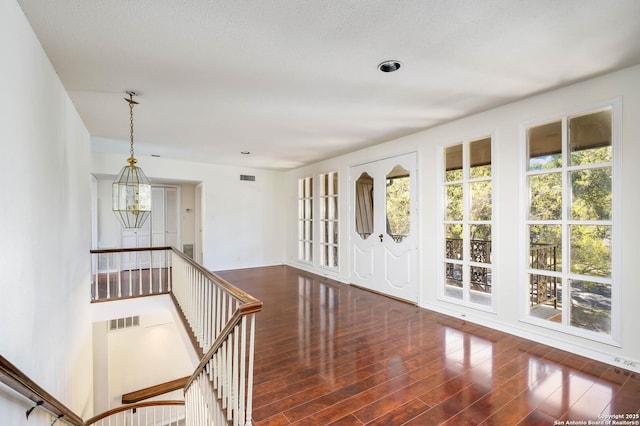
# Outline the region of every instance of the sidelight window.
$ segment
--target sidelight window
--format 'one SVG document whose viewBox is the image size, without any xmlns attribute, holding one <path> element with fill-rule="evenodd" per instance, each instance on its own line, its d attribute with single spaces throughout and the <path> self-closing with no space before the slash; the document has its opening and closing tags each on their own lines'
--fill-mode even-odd
<svg viewBox="0 0 640 426">
<path fill-rule="evenodd" d="M 528 126 L 526 130 L 526 188 L 528 195 L 526 225 L 527 247 L 526 282 L 528 298 L 527 309 L 528 317 L 541 324 L 578 334 L 588 334 L 592 336 L 611 336 L 613 332 L 612 319 L 615 312 L 613 255 L 616 242 L 613 231 L 614 197 L 613 173 L 614 169 L 614 151 L 612 119 L 615 113 L 613 105 L 576 114 L 564 116 L 552 121 Z"/>
<path fill-rule="evenodd" d="M 298 180 L 298 259 L 302 261 L 311 263 L 313 260 L 313 181 L 312 177 L 306 177 Z"/>
<path fill-rule="evenodd" d="M 320 175 L 320 229 L 320 262 L 321 266 L 332 268 L 338 267 L 338 172 L 331 172 Z"/>
<path fill-rule="evenodd" d="M 493 218 L 492 141 L 491 137 L 463 142 L 444 148 L 442 181 L 444 202 L 443 239 L 442 246 L 444 274 L 441 293 L 444 298 L 461 303 L 489 307 L 493 305 L 493 254 L 492 246 Z"/>
</svg>

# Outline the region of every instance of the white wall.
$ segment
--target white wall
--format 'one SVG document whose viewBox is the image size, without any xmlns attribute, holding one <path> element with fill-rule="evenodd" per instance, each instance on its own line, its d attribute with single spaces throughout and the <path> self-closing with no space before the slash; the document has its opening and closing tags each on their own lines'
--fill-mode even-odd
<svg viewBox="0 0 640 426">
<path fill-rule="evenodd" d="M 287 172 L 285 180 L 287 221 L 287 264 L 330 276 L 344 282 L 349 282 L 349 166 L 411 151 L 417 151 L 419 156 L 420 254 L 420 306 L 474 321 L 620 366 L 640 371 L 640 343 L 635 325 L 640 323 L 640 310 L 637 306 L 640 295 L 635 266 L 640 227 L 636 224 L 637 213 L 640 209 L 640 197 L 637 185 L 640 180 L 640 119 L 640 65 L 497 108 L 370 148 Z M 526 292 L 519 254 L 524 243 L 518 238 L 523 227 L 521 217 L 521 180 L 522 172 L 520 126 L 525 123 L 561 115 L 622 96 L 622 195 L 621 199 L 623 232 L 619 235 L 621 251 L 620 273 L 615 284 L 622 292 L 620 311 L 623 319 L 620 347 L 597 342 L 534 326 L 520 321 L 519 305 L 525 304 Z M 437 300 L 438 278 L 437 274 L 440 251 L 437 241 L 439 229 L 438 209 L 441 189 L 437 172 L 441 159 L 440 146 L 482 136 L 494 135 L 494 166 L 495 216 L 496 222 L 494 238 L 494 285 L 497 296 L 497 313 L 488 313 Z M 297 180 L 302 177 L 322 173 L 338 169 L 340 182 L 340 270 L 335 273 L 298 262 L 296 244 Z M 617 357 L 638 363 L 634 366 L 624 366 Z"/>
<path fill-rule="evenodd" d="M 197 365 L 192 363 L 186 347 L 181 337 L 171 311 L 167 310 L 140 316 L 140 326 L 132 328 L 107 332 L 109 400 L 109 409 L 121 406 L 122 395 L 134 391 L 191 375 Z M 169 398 L 165 395 L 158 399 L 183 399 L 175 395 Z M 106 328 L 107 324 L 103 321 L 100 325 Z"/>
<path fill-rule="evenodd" d="M 150 157 L 138 157 L 138 163 L 150 180 L 167 181 L 181 180 L 195 182 L 204 182 L 204 266 L 211 270 L 235 269 L 249 267 L 279 265 L 284 263 L 284 219 L 282 215 L 283 197 L 284 192 L 282 185 L 283 172 L 190 162 Z M 127 154 L 117 155 L 93 152 L 91 165 L 92 173 L 98 176 L 117 173 L 126 161 Z M 99 238 L 103 246 L 118 244 L 117 223 L 105 213 L 100 219 Z M 99 200 L 99 206 L 110 205 L 110 190 L 105 191 Z M 256 182 L 240 181 L 240 174 L 256 175 Z M 110 183 L 100 182 L 99 189 Z"/>
<path fill-rule="evenodd" d="M 86 418 L 93 414 L 91 329 L 89 306 L 91 224 L 90 219 L 90 140 L 89 135 L 50 63 L 17 3 L 3 0 L 0 5 L 0 132 L 0 233 L 2 240 L 0 253 L 0 353 L 47 391 L 82 417 Z M 25 412 L 29 405 L 22 400 L 7 397 L 4 387 L 0 399 L 0 424 L 24 424 Z M 53 419 L 37 410 L 29 420 L 29 425 L 50 425 Z"/>
<path fill-rule="evenodd" d="M 94 377 L 95 388 L 94 401 L 95 412 L 100 413 L 120 405 L 122 394 L 178 378 L 190 375 L 201 360 L 193 347 L 188 333 L 182 323 L 169 294 L 151 297 L 125 299 L 113 302 L 91 304 L 91 311 L 93 323 Z M 132 330 L 120 330 L 113 332 L 107 332 L 107 320 L 140 315 L 142 327 Z M 160 396 L 154 399 L 183 399 L 182 390 Z M 160 326 L 161 331 L 155 330 L 154 324 Z M 153 336 L 161 336 L 156 341 Z"/>
</svg>

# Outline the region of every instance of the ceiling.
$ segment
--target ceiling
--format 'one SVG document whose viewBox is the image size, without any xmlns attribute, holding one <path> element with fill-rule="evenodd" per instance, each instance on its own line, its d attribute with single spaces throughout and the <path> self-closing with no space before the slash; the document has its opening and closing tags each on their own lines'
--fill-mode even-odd
<svg viewBox="0 0 640 426">
<path fill-rule="evenodd" d="M 136 157 L 151 155 L 211 163 L 285 170 L 387 141 L 547 90 L 640 63 L 640 0 L 315 0 L 234 0 L 18 0 L 93 138 L 93 151 L 129 154 L 129 113 L 125 90 L 139 92 L 134 113 Z M 377 64 L 390 59 L 401 61 L 402 67 L 394 73 L 379 72 Z"/>
</svg>

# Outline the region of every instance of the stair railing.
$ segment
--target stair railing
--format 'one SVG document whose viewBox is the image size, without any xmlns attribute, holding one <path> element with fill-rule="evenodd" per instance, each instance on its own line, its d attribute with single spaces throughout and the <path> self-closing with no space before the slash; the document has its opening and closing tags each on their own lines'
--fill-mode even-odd
<svg viewBox="0 0 640 426">
<path fill-rule="evenodd" d="M 185 402 L 180 400 L 164 400 L 162 401 L 153 401 L 141 402 L 115 408 L 88 419 L 84 424 L 87 426 L 136 425 L 148 425 L 181 426 L 185 424 Z"/>
<path fill-rule="evenodd" d="M 185 387 L 186 425 L 209 425 L 229 422 L 234 425 L 251 425 L 255 328 L 255 314 L 261 310 L 263 303 L 209 271 L 176 249 L 168 247 L 157 248 L 92 250 L 93 266 L 92 302 L 159 294 L 170 294 L 186 326 L 191 332 L 195 349 L 203 358 Z"/>
<path fill-rule="evenodd" d="M 220 277 L 205 269 L 183 254 L 174 250 L 172 258 L 172 295 L 194 334 L 196 342 L 205 354 L 185 387 L 185 397 L 187 413 L 187 424 L 200 425 L 219 424 L 220 419 L 225 419 L 235 425 L 251 425 L 255 326 L 255 314 L 261 310 L 262 303 L 250 295 L 232 285 Z"/>
</svg>

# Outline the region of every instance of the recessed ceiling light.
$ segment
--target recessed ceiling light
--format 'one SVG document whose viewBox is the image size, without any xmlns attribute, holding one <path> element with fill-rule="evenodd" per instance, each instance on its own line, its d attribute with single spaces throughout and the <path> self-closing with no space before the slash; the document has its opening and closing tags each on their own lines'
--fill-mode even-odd
<svg viewBox="0 0 640 426">
<path fill-rule="evenodd" d="M 251 153 L 248 151 L 241 151 L 241 154 L 245 155 L 249 155 Z"/>
<path fill-rule="evenodd" d="M 400 62 L 396 60 L 388 60 L 383 62 L 378 65 L 378 69 L 382 72 L 388 73 L 397 71 L 401 66 Z"/>
</svg>

